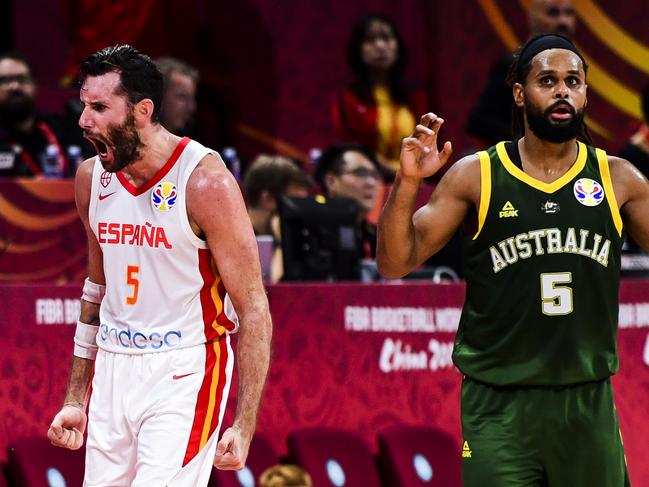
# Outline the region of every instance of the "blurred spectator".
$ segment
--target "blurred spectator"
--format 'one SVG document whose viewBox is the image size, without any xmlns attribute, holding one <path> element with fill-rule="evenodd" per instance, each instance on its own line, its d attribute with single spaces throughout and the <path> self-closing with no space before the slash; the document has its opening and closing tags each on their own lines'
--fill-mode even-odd
<svg viewBox="0 0 649 487">
<path fill-rule="evenodd" d="M 272 235 L 274 242 L 269 272 L 269 280 L 273 283 L 279 281 L 284 273 L 281 249 L 278 243 L 281 242 L 281 234 L 278 210 L 278 201 L 280 196 L 297 197 L 308 197 L 310 192 L 314 185 L 310 177 L 306 175 L 298 165 L 290 159 L 280 156 L 260 155 L 252 163 L 245 174 L 243 181 L 243 189 L 246 199 L 248 213 L 256 235 Z"/>
<path fill-rule="evenodd" d="M 649 84 L 647 84 L 642 93 L 642 108 L 644 120 L 637 132 L 628 140 L 626 145 L 621 150 L 619 156 L 631 162 L 649 179 Z"/>
<path fill-rule="evenodd" d="M 37 113 L 35 104 L 36 86 L 29 63 L 22 55 L 16 52 L 6 52 L 0 55 L 0 175 L 25 177 L 34 176 L 61 177 L 71 173 L 62 142 L 61 121 L 56 117 Z"/>
<path fill-rule="evenodd" d="M 347 60 L 353 74 L 353 79 L 346 89 L 334 97 L 332 103 L 333 124 L 338 136 L 341 140 L 360 143 L 377 153 L 379 161 L 387 168 L 389 174 L 393 175 L 398 168 L 401 140 L 410 134 L 416 125 L 415 116 L 428 110 L 426 98 L 423 91 L 414 87 L 404 76 L 407 59 L 406 48 L 395 24 L 382 15 L 370 15 L 361 19 L 353 28 L 348 45 Z"/>
<path fill-rule="evenodd" d="M 278 200 L 279 196 L 300 197 L 308 197 L 314 183 L 301 169 L 296 163 L 289 159 L 281 156 L 259 155 L 248 168 L 243 180 L 243 188 L 251 221 L 256 234 L 272 234 L 272 220 L 277 216 L 278 206 Z"/>
<path fill-rule="evenodd" d="M 511 140 L 512 114 L 512 93 L 505 81 L 509 67 L 513 61 L 513 55 L 509 54 L 495 62 L 491 69 L 489 79 L 476 104 L 470 113 L 468 122 L 467 131 L 490 146 L 504 140 Z M 551 32 L 558 33 L 571 38 L 574 34 L 576 23 L 576 16 L 573 7 L 572 0 L 532 0 L 529 10 L 530 36 Z"/>
<path fill-rule="evenodd" d="M 357 202 L 359 209 L 359 237 L 362 243 L 362 258 L 367 259 L 376 257 L 376 226 L 368 222 L 365 218 L 367 214 L 376 204 L 381 182 L 380 164 L 374 153 L 364 146 L 353 143 L 339 143 L 326 148 L 317 162 L 315 173 L 315 179 L 319 183 L 327 198 L 344 197 L 353 199 Z"/>
<path fill-rule="evenodd" d="M 312 479 L 306 471 L 297 465 L 275 465 L 265 470 L 259 477 L 259 487 L 313 487 Z"/>
<path fill-rule="evenodd" d="M 168 130 L 177 135 L 192 136 L 194 125 L 193 117 L 196 110 L 196 92 L 199 79 L 199 74 L 196 69 L 177 59 L 170 57 L 163 57 L 156 60 L 156 64 L 163 75 L 164 87 L 164 92 L 161 110 L 162 125 Z"/>
</svg>

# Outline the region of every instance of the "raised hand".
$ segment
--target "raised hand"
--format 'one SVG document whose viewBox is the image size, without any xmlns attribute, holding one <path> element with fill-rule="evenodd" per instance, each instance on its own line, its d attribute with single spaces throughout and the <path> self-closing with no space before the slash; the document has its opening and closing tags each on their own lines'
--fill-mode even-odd
<svg viewBox="0 0 649 487">
<path fill-rule="evenodd" d="M 420 122 L 415 128 L 413 134 L 409 137 L 403 139 L 400 158 L 401 164 L 400 170 L 402 177 L 422 179 L 431 176 L 437 172 L 440 168 L 446 164 L 452 152 L 452 147 L 450 142 L 445 142 L 443 149 L 439 151 L 437 145 L 437 137 L 444 120 L 433 113 L 427 113 L 421 117 Z"/>
<path fill-rule="evenodd" d="M 250 444 L 250 440 L 246 440 L 237 427 L 229 427 L 223 434 L 217 446 L 214 462 L 215 467 L 222 470 L 241 470 L 245 464 Z"/>
<path fill-rule="evenodd" d="M 86 428 L 87 418 L 85 411 L 81 407 L 74 405 L 64 405 L 54 418 L 48 431 L 47 435 L 53 445 L 73 450 L 79 449 L 83 444 L 83 434 Z"/>
</svg>

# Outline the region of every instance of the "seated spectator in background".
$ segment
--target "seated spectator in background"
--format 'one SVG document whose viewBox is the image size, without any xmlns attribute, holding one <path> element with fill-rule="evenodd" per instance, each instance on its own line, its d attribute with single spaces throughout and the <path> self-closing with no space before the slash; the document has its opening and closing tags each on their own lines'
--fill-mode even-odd
<svg viewBox="0 0 649 487">
<path fill-rule="evenodd" d="M 276 221 L 278 209 L 278 200 L 280 196 L 299 197 L 308 197 L 313 185 L 311 178 L 303 172 L 301 168 L 290 159 L 282 156 L 259 155 L 248 168 L 243 179 L 243 188 L 249 215 L 256 235 L 265 234 L 273 234 L 273 226 L 277 225 Z"/>
<path fill-rule="evenodd" d="M 399 166 L 399 156 L 402 139 L 410 135 L 416 124 L 415 115 L 429 110 L 424 92 L 406 80 L 404 76 L 407 59 L 406 47 L 394 23 L 380 15 L 370 15 L 360 20 L 353 28 L 348 45 L 347 60 L 353 74 L 353 79 L 346 89 L 333 98 L 332 107 L 333 124 L 339 139 L 362 144 L 378 154 L 378 159 L 392 178 Z"/>
<path fill-rule="evenodd" d="M 484 88 L 476 104 L 470 113 L 467 128 L 468 133 L 481 140 L 489 146 L 512 139 L 512 90 L 507 86 L 506 79 L 509 68 L 514 60 L 513 54 L 509 53 L 495 62 L 491 69 L 487 84 Z M 530 37 L 543 33 L 557 33 L 571 38 L 574 34 L 576 23 L 576 16 L 573 7 L 572 0 L 532 0 L 529 10 Z"/>
<path fill-rule="evenodd" d="M 308 197 L 314 185 L 310 177 L 304 173 L 300 167 L 290 159 L 280 156 L 260 155 L 251 164 L 245 174 L 242 184 L 247 206 L 248 213 L 256 235 L 272 235 L 274 243 L 281 242 L 280 220 L 278 212 L 279 200 L 280 196 L 297 197 Z M 270 267 L 270 283 L 278 282 L 284 274 L 281 247 L 276 243 L 273 252 Z"/>
<path fill-rule="evenodd" d="M 0 176 L 12 176 L 27 177 L 34 176 L 61 177 L 71 173 L 62 142 L 61 121 L 56 117 L 37 113 L 35 104 L 36 84 L 33 78 L 31 68 L 25 58 L 17 52 L 7 52 L 0 55 Z"/>
<path fill-rule="evenodd" d="M 649 84 L 647 84 L 642 93 L 642 108 L 644 120 L 637 132 L 628 140 L 627 144 L 623 147 L 618 155 L 622 158 L 626 159 L 632 163 L 649 179 Z"/>
<path fill-rule="evenodd" d="M 196 110 L 196 92 L 199 79 L 199 74 L 196 69 L 177 59 L 170 57 L 163 57 L 154 61 L 163 75 L 163 99 L 161 109 L 161 123 L 168 130 L 176 135 L 191 136 L 194 128 L 193 117 Z"/>
<path fill-rule="evenodd" d="M 380 170 L 381 166 L 375 154 L 370 150 L 362 145 L 351 143 L 339 143 L 326 148 L 317 162 L 315 177 L 326 197 L 330 199 L 341 197 L 350 198 L 357 202 L 359 209 L 358 235 L 363 245 L 361 259 L 374 259 L 376 252 L 376 226 L 368 222 L 365 217 L 376 203 L 382 178 Z"/>
<path fill-rule="evenodd" d="M 259 477 L 259 487 L 313 487 L 312 479 L 306 471 L 297 465 L 275 465 L 265 470 Z"/>
</svg>

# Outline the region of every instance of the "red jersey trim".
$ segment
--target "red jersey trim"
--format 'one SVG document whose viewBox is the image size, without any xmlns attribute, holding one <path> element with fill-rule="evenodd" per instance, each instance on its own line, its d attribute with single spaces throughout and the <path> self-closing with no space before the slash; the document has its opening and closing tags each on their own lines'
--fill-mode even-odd
<svg viewBox="0 0 649 487">
<path fill-rule="evenodd" d="M 128 192 L 134 196 L 138 196 L 149 190 L 163 178 L 173 167 L 177 161 L 184 149 L 190 141 L 189 137 L 184 137 L 178 144 L 170 157 L 163 167 L 149 180 L 145 184 L 138 188 L 129 182 L 121 172 L 116 173 L 118 179 L 122 185 Z"/>
<path fill-rule="evenodd" d="M 221 409 L 224 401 L 224 392 L 228 379 L 226 371 L 229 353 L 226 336 L 214 342 L 205 344 L 206 352 L 205 374 L 197 399 L 192 427 L 186 448 L 182 466 L 187 465 L 204 447 L 219 425 Z"/>
</svg>

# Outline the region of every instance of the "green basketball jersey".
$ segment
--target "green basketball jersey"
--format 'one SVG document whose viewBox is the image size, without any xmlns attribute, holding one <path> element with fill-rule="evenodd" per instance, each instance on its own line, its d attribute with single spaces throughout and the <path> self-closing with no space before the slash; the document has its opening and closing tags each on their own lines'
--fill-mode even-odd
<svg viewBox="0 0 649 487">
<path fill-rule="evenodd" d="M 463 249 L 467 292 L 453 353 L 454 362 L 463 374 L 476 380 L 495 385 L 561 385 L 598 380 L 614 374 L 618 368 L 616 342 L 622 222 L 613 192 L 606 153 L 578 142 L 578 157 L 568 172 L 552 183 L 544 183 L 529 176 L 512 162 L 502 142 L 479 154 L 481 172 L 481 195 L 477 233 L 466 241 Z"/>
</svg>

